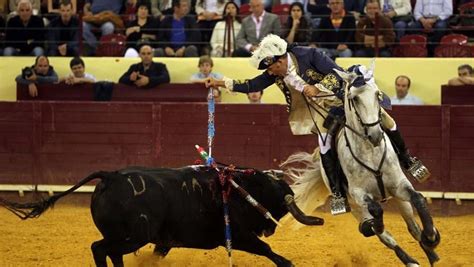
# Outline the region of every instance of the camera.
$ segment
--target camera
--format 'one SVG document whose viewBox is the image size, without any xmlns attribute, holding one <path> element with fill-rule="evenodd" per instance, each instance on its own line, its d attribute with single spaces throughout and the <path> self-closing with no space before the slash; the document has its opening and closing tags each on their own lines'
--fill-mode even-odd
<svg viewBox="0 0 474 267">
<path fill-rule="evenodd" d="M 29 67 L 26 67 L 22 69 L 22 76 L 25 80 L 26 79 L 30 77 L 34 74 L 34 72 L 33 68 Z"/>
</svg>

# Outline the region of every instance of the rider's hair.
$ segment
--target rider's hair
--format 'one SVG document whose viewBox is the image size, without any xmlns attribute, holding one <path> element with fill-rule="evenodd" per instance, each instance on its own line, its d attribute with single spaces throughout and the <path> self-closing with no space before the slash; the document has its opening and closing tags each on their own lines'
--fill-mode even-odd
<svg viewBox="0 0 474 267">
<path fill-rule="evenodd" d="M 407 79 L 408 83 L 408 84 L 407 88 L 409 89 L 411 85 L 411 81 L 409 77 L 405 75 L 400 75 L 396 77 L 395 82 L 396 83 L 399 78 L 403 78 Z"/>
</svg>

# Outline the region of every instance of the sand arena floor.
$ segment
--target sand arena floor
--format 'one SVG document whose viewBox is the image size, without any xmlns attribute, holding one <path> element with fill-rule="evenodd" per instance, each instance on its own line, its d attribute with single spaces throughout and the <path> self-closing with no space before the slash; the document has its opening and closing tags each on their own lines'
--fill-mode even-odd
<svg viewBox="0 0 474 267">
<path fill-rule="evenodd" d="M 4 209 L 0 207 L 0 266 L 94 266 L 90 246 L 92 242 L 101 239 L 100 234 L 93 224 L 88 206 L 58 203 L 54 209 L 47 211 L 41 218 L 22 221 Z M 365 238 L 358 233 L 355 220 L 350 214 L 334 217 L 327 213 L 316 213 L 327 220 L 323 227 L 306 227 L 296 230 L 288 225 L 278 228 L 274 235 L 263 240 L 269 243 L 275 252 L 289 259 L 297 266 L 401 266 L 395 254 L 380 243 L 376 237 Z M 437 266 L 474 266 L 474 215 L 454 217 L 435 217 L 434 221 L 443 236 L 437 251 L 442 259 Z M 152 254 L 152 245 L 146 245 L 136 255 L 130 254 L 125 257 L 125 266 L 228 266 L 227 256 L 224 248 L 209 250 L 181 249 L 172 249 L 167 257 L 161 260 Z M 385 213 L 385 224 L 401 246 L 424 266 L 430 266 L 418 244 L 411 238 L 401 217 L 394 213 Z M 265 258 L 234 250 L 233 255 L 234 266 L 273 266 L 271 261 Z"/>
</svg>

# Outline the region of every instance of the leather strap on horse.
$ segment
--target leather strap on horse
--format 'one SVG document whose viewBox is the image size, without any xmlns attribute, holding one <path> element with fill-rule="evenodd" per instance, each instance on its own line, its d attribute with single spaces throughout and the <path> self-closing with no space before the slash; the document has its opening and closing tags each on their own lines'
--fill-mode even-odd
<svg viewBox="0 0 474 267">
<path fill-rule="evenodd" d="M 370 167 L 363 162 L 358 158 L 355 155 L 348 139 L 346 131 L 344 129 L 344 135 L 347 147 L 348 147 L 351 154 L 355 161 L 368 170 L 373 173 L 376 179 L 379 190 L 382 196 L 382 202 L 385 202 L 387 199 L 384 184 L 382 178 L 383 175 L 381 171 L 380 171 L 382 167 L 386 157 L 387 151 L 387 144 L 385 140 L 385 138 L 383 138 L 384 142 L 384 151 L 381 160 L 377 169 L 377 170 L 374 169 Z"/>
</svg>

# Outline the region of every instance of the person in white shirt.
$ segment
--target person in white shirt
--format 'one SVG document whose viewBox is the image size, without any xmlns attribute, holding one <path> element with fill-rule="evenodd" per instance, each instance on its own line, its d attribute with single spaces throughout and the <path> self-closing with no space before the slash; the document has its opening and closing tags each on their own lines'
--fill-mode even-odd
<svg viewBox="0 0 474 267">
<path fill-rule="evenodd" d="M 234 50 L 235 42 L 235 38 L 239 32 L 241 28 L 241 21 L 239 13 L 239 7 L 233 2 L 227 2 L 225 6 L 223 15 L 224 19 L 216 24 L 212 32 L 212 35 L 210 40 L 210 44 L 212 48 L 211 56 L 216 57 L 231 56 Z M 227 26 L 233 26 L 231 30 L 229 27 L 230 33 L 225 31 Z M 230 25 L 230 21 L 232 21 L 232 25 Z"/>
<path fill-rule="evenodd" d="M 85 73 L 85 65 L 83 60 L 79 57 L 74 57 L 70 62 L 70 66 L 72 73 L 69 75 L 60 79 L 59 82 L 64 82 L 69 85 L 79 84 L 84 83 L 94 83 L 96 82 L 96 78 L 92 75 L 88 73 Z"/>
<path fill-rule="evenodd" d="M 390 102 L 394 105 L 422 105 L 424 104 L 422 100 L 415 96 L 408 94 L 411 85 L 411 81 L 409 77 L 404 75 L 399 75 L 395 80 L 395 82 L 396 96 L 392 97 Z"/>
</svg>

